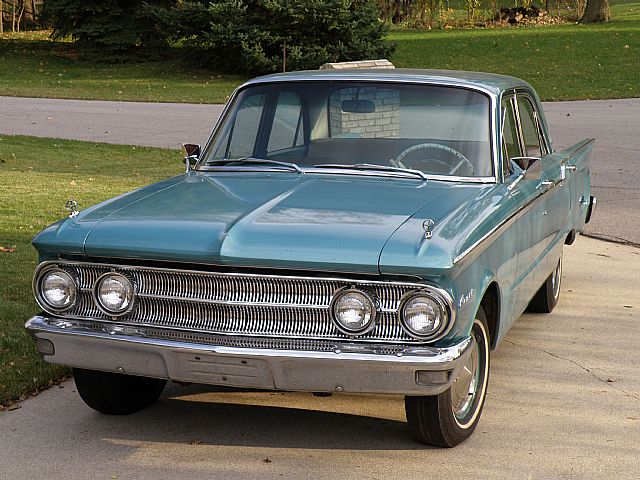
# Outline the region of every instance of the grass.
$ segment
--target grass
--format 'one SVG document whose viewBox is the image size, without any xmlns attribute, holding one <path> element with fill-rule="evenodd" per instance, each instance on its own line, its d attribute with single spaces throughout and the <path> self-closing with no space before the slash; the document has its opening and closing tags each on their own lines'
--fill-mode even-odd
<svg viewBox="0 0 640 480">
<path fill-rule="evenodd" d="M 474 70 L 500 73 L 520 77 L 531 83 L 543 99 L 548 101 L 557 100 L 623 98 L 640 96 L 640 2 L 613 6 L 614 13 L 618 13 L 618 20 L 603 24 L 581 25 L 569 24 L 538 27 L 491 29 L 412 31 L 394 31 L 390 37 L 398 45 L 393 60 L 397 67 L 415 67 Z"/>
<path fill-rule="evenodd" d="M 76 199 L 82 208 L 146 184 L 180 173 L 183 169 L 178 151 L 160 149 L 16 136 L 0 136 L 0 246 L 13 252 L 0 252 L 0 365 L 0 406 L 38 391 L 66 374 L 65 368 L 51 366 L 43 362 L 35 352 L 33 342 L 22 326 L 27 318 L 40 310 L 32 298 L 31 287 L 32 274 L 37 262 L 37 255 L 30 242 L 32 237 L 44 227 L 65 216 L 64 204 L 70 198 Z"/>
<path fill-rule="evenodd" d="M 395 30 L 388 36 L 398 47 L 391 60 L 399 67 L 477 70 L 510 74 L 531 82 L 544 100 L 562 100 L 639 97 L 640 90 L 640 2 L 624 0 L 611 5 L 614 20 L 606 24 L 584 25 L 567 24 L 536 27 L 481 28 L 456 30 Z M 245 79 L 238 77 L 221 76 L 199 70 L 192 70 L 177 60 L 177 49 L 166 61 L 109 65 L 102 65 L 76 60 L 77 54 L 71 43 L 50 41 L 46 32 L 21 34 L 6 34 L 0 38 L 0 95 L 64 98 L 170 102 L 223 103 L 234 88 Z"/>
<path fill-rule="evenodd" d="M 211 103 L 224 103 L 234 88 L 244 80 L 240 77 L 224 76 L 200 70 L 190 69 L 174 57 L 165 60 L 140 63 L 100 64 L 78 60 L 76 51 L 71 43 L 48 40 L 48 32 L 28 32 L 23 34 L 6 34 L 0 38 L 0 95 L 13 96 L 158 102 Z"/>
</svg>

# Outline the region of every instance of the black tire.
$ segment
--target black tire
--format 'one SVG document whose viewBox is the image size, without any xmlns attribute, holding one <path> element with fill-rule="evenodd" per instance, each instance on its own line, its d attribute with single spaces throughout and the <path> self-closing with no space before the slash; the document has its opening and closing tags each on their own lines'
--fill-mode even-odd
<svg viewBox="0 0 640 480">
<path fill-rule="evenodd" d="M 98 371 L 74 368 L 73 373 L 77 390 L 84 402 L 93 409 L 101 413 L 111 415 L 127 415 L 138 411 L 150 405 L 156 401 L 162 392 L 166 384 L 165 380 Z"/>
<path fill-rule="evenodd" d="M 527 308 L 527 312 L 540 313 L 551 313 L 557 304 L 560 296 L 560 289 L 562 277 L 562 257 L 561 255 L 554 270 L 545 281 L 530 302 Z"/>
<path fill-rule="evenodd" d="M 473 349 L 469 358 L 469 363 L 464 367 L 470 367 L 467 371 L 473 375 L 468 376 L 462 371 L 451 388 L 436 396 L 405 396 L 405 410 L 409 427 L 416 440 L 429 445 L 441 447 L 454 447 L 469 437 L 475 429 L 479 421 L 486 396 L 489 375 L 490 343 L 485 311 L 480 306 L 472 329 Z M 473 388 L 473 396 L 468 392 Z M 468 396 L 463 396 L 465 389 Z"/>
</svg>

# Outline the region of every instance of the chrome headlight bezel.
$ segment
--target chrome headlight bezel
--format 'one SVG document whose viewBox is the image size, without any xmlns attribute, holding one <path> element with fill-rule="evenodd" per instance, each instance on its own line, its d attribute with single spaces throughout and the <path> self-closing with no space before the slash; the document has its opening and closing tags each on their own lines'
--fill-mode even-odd
<svg viewBox="0 0 640 480">
<path fill-rule="evenodd" d="M 94 303 L 101 312 L 110 317 L 119 317 L 127 314 L 133 309 L 136 303 L 137 295 L 137 285 L 129 276 L 119 272 L 111 271 L 105 273 L 98 277 L 93 286 L 92 293 Z M 107 307 L 104 304 L 100 294 L 100 288 L 104 282 L 109 278 L 114 278 L 114 277 L 120 280 L 124 285 L 128 285 L 129 290 L 127 295 L 128 301 L 125 308 L 119 310 L 115 310 Z"/>
<path fill-rule="evenodd" d="M 35 272 L 32 286 L 35 299 L 39 306 L 44 310 L 55 315 L 69 311 L 75 306 L 78 298 L 78 293 L 80 289 L 77 277 L 70 271 L 54 264 L 55 265 L 49 265 Z M 57 273 L 62 277 L 66 277 L 69 281 L 68 285 L 70 290 L 70 300 L 65 306 L 57 306 L 48 301 L 44 292 L 43 284 L 48 275 L 54 274 Z"/>
<path fill-rule="evenodd" d="M 330 314 L 334 324 L 339 331 L 351 337 L 363 335 L 371 331 L 375 327 L 377 323 L 378 303 L 374 297 L 369 293 L 360 289 L 352 287 L 344 287 L 334 293 L 330 306 Z M 336 312 L 336 308 L 340 300 L 350 294 L 357 294 L 362 296 L 370 306 L 370 318 L 368 322 L 363 328 L 355 329 L 350 329 L 344 326 L 338 319 Z"/>
<path fill-rule="evenodd" d="M 450 330 L 453 325 L 455 318 L 455 311 L 453 307 L 453 301 L 446 291 L 434 288 L 427 288 L 409 292 L 402 297 L 397 312 L 398 319 L 406 333 L 417 340 L 426 341 L 435 341 L 445 336 Z M 438 327 L 428 334 L 420 334 L 410 327 L 405 320 L 405 308 L 409 302 L 420 297 L 426 297 L 437 305 L 441 312 L 444 318 Z"/>
</svg>

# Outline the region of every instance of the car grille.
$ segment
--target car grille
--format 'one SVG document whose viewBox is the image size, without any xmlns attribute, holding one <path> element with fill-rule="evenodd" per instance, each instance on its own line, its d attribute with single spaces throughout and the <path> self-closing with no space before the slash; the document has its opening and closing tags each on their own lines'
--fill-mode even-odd
<svg viewBox="0 0 640 480">
<path fill-rule="evenodd" d="M 278 276 L 162 269 L 149 267 L 79 263 L 75 262 L 54 262 L 59 266 L 76 275 L 79 281 L 80 290 L 75 306 L 69 311 L 64 313 L 64 317 L 114 321 L 120 324 L 163 328 L 223 335 L 240 335 L 252 337 L 270 337 L 335 341 L 346 340 L 352 341 L 420 343 L 405 333 L 397 317 L 397 311 L 404 294 L 424 287 L 420 284 L 356 280 L 352 279 Z M 353 339 L 337 329 L 330 316 L 330 304 L 335 293 L 342 288 L 355 287 L 366 291 L 379 300 L 378 323 L 370 332 Z M 136 284 L 137 300 L 134 308 L 123 317 L 111 318 L 97 308 L 92 293 L 95 283 L 100 276 L 111 271 L 125 274 Z"/>
</svg>

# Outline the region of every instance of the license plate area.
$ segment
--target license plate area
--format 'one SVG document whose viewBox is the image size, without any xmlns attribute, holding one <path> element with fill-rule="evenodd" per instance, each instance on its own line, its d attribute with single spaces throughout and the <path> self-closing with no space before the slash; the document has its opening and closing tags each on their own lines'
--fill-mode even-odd
<svg viewBox="0 0 640 480">
<path fill-rule="evenodd" d="M 258 359 L 231 357 L 216 355 L 175 352 L 173 364 L 176 370 L 171 378 L 197 383 L 243 387 L 268 388 L 274 388 L 273 378 L 267 362 Z"/>
</svg>

